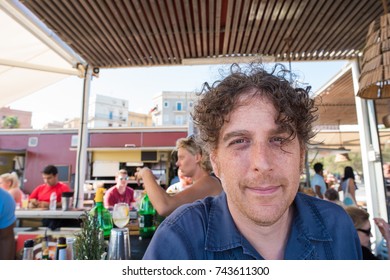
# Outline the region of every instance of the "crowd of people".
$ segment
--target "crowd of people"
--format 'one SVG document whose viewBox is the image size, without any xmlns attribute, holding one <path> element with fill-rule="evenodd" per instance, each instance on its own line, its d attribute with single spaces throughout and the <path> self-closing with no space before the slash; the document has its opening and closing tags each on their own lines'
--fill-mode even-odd
<svg viewBox="0 0 390 280">
<path fill-rule="evenodd" d="M 364 260 L 375 260 L 384 258 L 384 256 L 377 257 L 372 251 L 371 242 L 372 233 L 370 217 L 369 213 L 358 202 L 356 198 L 356 191 L 358 188 L 355 179 L 355 172 L 351 166 L 345 166 L 343 176 L 338 184 L 328 185 L 323 175 L 323 163 L 316 163 L 313 167 L 315 174 L 311 181 L 311 192 L 305 191 L 311 195 L 321 198 L 318 194 L 323 188 L 325 185 L 325 191 L 323 194 L 323 199 L 336 204 L 344 208 L 352 220 L 358 235 L 362 250 L 362 256 Z M 390 252 L 390 226 L 383 218 L 377 217 L 373 217 L 372 224 L 377 226 L 380 233 L 379 239 L 382 238 L 387 247 L 387 252 Z M 339 193 L 342 194 L 343 199 L 341 201 Z M 388 175 L 384 171 L 384 176 Z"/>
<path fill-rule="evenodd" d="M 269 73 L 262 66 L 250 65 L 247 69 L 233 63 L 227 77 L 211 85 L 206 84 L 192 115 L 199 134 L 178 139 L 176 143 L 178 181 L 164 188 L 158 182 L 152 170 L 147 167 L 138 168 L 133 176 L 146 193 L 157 212 L 166 219 L 159 225 L 144 255 L 144 259 L 306 259 L 333 259 L 340 260 L 377 259 L 371 249 L 371 224 L 376 226 L 390 249 L 390 226 L 383 218 L 375 217 L 371 220 L 366 210 L 359 206 L 356 196 L 357 185 L 352 167 L 346 165 L 339 186 L 327 184 L 324 178 L 324 164 L 317 161 L 313 166 L 314 174 L 311 180 L 311 186 L 300 190 L 300 177 L 305 166 L 305 153 L 308 145 L 315 134 L 312 126 L 317 117 L 315 104 L 307 89 L 292 85 L 289 81 L 288 71 L 281 65 L 276 65 Z M 16 224 L 15 209 L 21 205 L 22 192 L 16 173 L 8 173 L 0 175 L 0 259 L 13 259 L 15 255 L 14 229 Z M 57 167 L 48 164 L 42 171 L 43 184 L 36 187 L 29 196 L 29 208 L 49 208 L 51 193 L 56 192 L 56 206 L 61 207 L 61 193 L 72 191 L 68 185 L 59 181 Z M 106 190 L 104 196 L 104 207 L 111 208 L 117 203 L 135 204 L 134 189 L 129 186 L 129 172 L 125 169 L 120 169 L 115 176 L 115 184 Z M 58 223 L 48 220 L 46 226 L 56 228 Z"/>
</svg>

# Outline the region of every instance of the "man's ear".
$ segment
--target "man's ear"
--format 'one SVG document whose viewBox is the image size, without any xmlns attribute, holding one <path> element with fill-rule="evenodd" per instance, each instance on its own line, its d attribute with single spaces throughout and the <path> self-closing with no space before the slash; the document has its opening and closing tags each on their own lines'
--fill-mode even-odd
<svg viewBox="0 0 390 280">
<path fill-rule="evenodd" d="M 216 154 L 217 154 L 215 150 L 210 153 L 210 162 L 212 166 L 213 170 L 213 171 L 218 178 L 219 176 L 219 162 Z"/>
</svg>

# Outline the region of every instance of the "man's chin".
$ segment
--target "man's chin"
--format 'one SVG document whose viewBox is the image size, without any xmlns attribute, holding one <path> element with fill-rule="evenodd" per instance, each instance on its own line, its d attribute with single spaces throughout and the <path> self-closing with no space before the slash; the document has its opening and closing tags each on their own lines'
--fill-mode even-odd
<svg viewBox="0 0 390 280">
<path fill-rule="evenodd" d="M 256 205 L 256 208 L 252 208 L 251 210 L 247 212 L 248 217 L 252 220 L 257 224 L 261 226 L 268 226 L 272 225 L 280 219 L 280 218 L 285 212 L 280 206 L 280 205 L 273 203 L 263 203 L 265 204 L 260 204 Z"/>
</svg>

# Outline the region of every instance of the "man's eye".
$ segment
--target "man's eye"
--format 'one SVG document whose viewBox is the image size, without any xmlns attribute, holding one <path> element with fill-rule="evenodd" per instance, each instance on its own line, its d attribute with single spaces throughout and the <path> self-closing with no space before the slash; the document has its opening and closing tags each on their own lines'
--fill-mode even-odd
<svg viewBox="0 0 390 280">
<path fill-rule="evenodd" d="M 275 143 L 281 145 L 286 141 L 286 138 L 280 137 L 274 137 L 269 140 L 273 143 Z"/>
<path fill-rule="evenodd" d="M 248 140 L 240 138 L 241 139 L 235 139 L 230 142 L 229 145 L 241 144 L 249 142 L 248 141 Z"/>
</svg>

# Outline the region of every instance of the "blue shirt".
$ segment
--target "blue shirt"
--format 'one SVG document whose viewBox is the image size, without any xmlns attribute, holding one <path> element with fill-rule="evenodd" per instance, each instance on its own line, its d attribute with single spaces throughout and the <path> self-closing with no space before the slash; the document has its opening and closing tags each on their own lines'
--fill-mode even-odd
<svg viewBox="0 0 390 280">
<path fill-rule="evenodd" d="M 264 259 L 237 229 L 228 209 L 226 199 L 226 195 L 223 191 L 219 196 L 206 198 L 180 207 L 164 220 L 157 230 L 144 255 L 144 259 L 203 259 L 236 260 Z M 356 231 L 350 218 L 343 208 L 333 203 L 298 193 L 291 207 L 295 208 L 293 221 L 283 259 L 306 260 L 326 259 L 335 260 L 345 259 L 353 260 L 362 258 L 361 246 Z"/>
<path fill-rule="evenodd" d="M 0 189 L 0 229 L 3 229 L 8 227 L 13 224 L 16 220 L 15 211 L 15 202 L 13 198 L 8 192 L 1 188 Z"/>
</svg>

